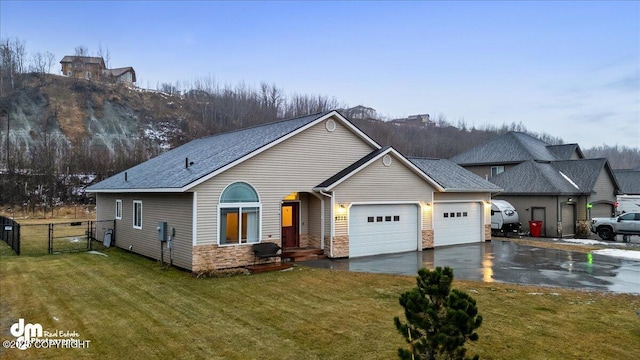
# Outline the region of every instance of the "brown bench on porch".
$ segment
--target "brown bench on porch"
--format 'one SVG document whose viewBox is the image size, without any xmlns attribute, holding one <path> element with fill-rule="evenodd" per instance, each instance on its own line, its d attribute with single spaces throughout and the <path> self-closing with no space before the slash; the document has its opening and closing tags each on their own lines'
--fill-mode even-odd
<svg viewBox="0 0 640 360">
<path fill-rule="evenodd" d="M 282 257 L 281 248 L 280 246 L 274 243 L 270 242 L 263 243 L 258 243 L 253 245 L 254 259 L 254 265 L 259 260 L 265 259 L 269 259 L 275 257 Z"/>
</svg>

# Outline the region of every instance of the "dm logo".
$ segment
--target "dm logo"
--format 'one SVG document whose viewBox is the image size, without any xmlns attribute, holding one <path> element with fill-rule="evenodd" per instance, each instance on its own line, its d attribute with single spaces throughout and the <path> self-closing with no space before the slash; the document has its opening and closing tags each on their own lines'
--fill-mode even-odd
<svg viewBox="0 0 640 360">
<path fill-rule="evenodd" d="M 25 324 L 24 318 L 20 318 L 18 322 L 13 324 L 10 328 L 10 332 L 16 339 L 16 347 L 21 350 L 25 350 L 31 346 L 31 340 L 35 338 L 43 337 L 43 327 L 39 324 Z"/>
</svg>

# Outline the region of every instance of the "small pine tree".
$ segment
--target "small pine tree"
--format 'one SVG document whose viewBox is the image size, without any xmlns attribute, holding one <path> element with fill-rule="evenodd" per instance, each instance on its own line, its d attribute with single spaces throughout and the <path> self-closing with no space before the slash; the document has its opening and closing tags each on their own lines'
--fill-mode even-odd
<svg viewBox="0 0 640 360">
<path fill-rule="evenodd" d="M 465 359 L 466 350 L 463 346 L 466 340 L 477 341 L 479 336 L 474 331 L 482 324 L 482 317 L 478 313 L 475 300 L 464 292 L 451 288 L 453 277 L 453 270 L 448 267 L 443 268 L 438 267 L 433 271 L 423 268 L 418 271 L 417 286 L 411 290 L 401 294 L 399 301 L 405 310 L 406 323 L 400 321 L 399 317 L 394 318 L 395 326 L 409 344 L 409 349 L 399 348 L 397 353 L 401 359 L 426 359 L 430 360 L 445 359 Z M 472 359 L 479 359 L 478 354 Z"/>
</svg>

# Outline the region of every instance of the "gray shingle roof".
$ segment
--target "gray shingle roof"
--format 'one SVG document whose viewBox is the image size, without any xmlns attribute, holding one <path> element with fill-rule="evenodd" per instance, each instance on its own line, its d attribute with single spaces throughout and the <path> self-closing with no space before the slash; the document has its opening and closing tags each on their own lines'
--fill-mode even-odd
<svg viewBox="0 0 640 360">
<path fill-rule="evenodd" d="M 64 56 L 60 63 L 68 63 L 72 62 L 76 60 L 79 60 L 85 63 L 104 64 L 104 61 L 102 57 L 77 56 Z"/>
<path fill-rule="evenodd" d="M 453 157 L 451 160 L 460 165 L 500 164 L 519 163 L 529 160 L 548 161 L 561 160 L 548 148 L 549 144 L 524 133 L 516 132 L 509 132 L 492 140 Z"/>
<path fill-rule="evenodd" d="M 449 160 L 443 159 L 409 158 L 410 163 L 411 162 L 422 171 L 448 191 L 490 192 L 499 192 L 501 188 L 486 180 L 481 177 L 474 174 Z"/>
<path fill-rule="evenodd" d="M 546 163 L 539 163 L 531 160 L 522 163 L 506 171 L 491 178 L 491 182 L 503 188 L 502 194 L 557 195 L 572 195 L 591 194 L 597 178 L 607 159 L 588 159 L 584 160 L 561 161 Z"/>
<path fill-rule="evenodd" d="M 554 154 L 557 160 L 570 160 L 574 152 L 578 152 L 580 158 L 585 158 L 581 150 L 577 144 L 563 144 L 561 145 L 548 145 L 547 148 L 552 154 Z"/>
<path fill-rule="evenodd" d="M 575 160 L 557 161 L 551 163 L 552 167 L 566 175 L 571 179 L 582 189 L 590 192 L 594 190 L 598 178 L 603 168 L 608 167 L 607 159 L 603 158 L 598 159 L 587 159 Z M 610 173 L 613 178 L 613 175 L 609 169 L 605 169 Z"/>
<path fill-rule="evenodd" d="M 620 192 L 624 194 L 633 195 L 640 195 L 640 170 L 613 170 L 614 174 L 618 182 L 620 188 Z"/>
<path fill-rule="evenodd" d="M 90 192 L 99 191 L 130 191 L 134 190 L 159 191 L 178 191 L 184 187 L 250 154 L 330 113 L 330 112 L 316 114 L 235 131 L 211 136 L 195 140 L 169 151 L 91 186 L 86 189 Z M 187 168 L 185 164 L 185 159 L 194 163 Z"/>
</svg>

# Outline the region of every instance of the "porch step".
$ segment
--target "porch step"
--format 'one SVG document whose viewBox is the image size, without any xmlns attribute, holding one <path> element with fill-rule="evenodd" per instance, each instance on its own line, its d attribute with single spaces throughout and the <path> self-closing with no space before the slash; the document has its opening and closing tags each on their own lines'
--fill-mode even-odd
<svg viewBox="0 0 640 360">
<path fill-rule="evenodd" d="M 297 262 L 309 260 L 314 260 L 319 259 L 326 258 L 322 249 L 312 248 L 297 248 L 293 249 L 288 249 L 284 250 L 282 255 L 283 261 Z"/>
</svg>

